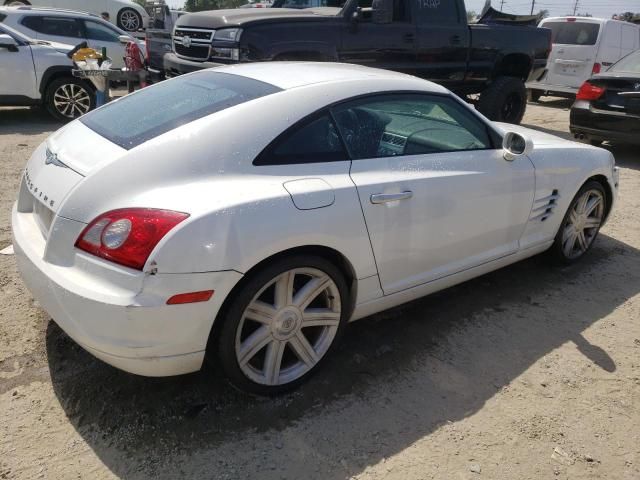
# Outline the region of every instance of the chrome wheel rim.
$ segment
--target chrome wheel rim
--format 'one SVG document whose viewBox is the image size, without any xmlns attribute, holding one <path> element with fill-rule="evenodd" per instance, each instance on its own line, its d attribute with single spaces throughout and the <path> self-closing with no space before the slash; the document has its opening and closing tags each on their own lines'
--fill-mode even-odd
<svg viewBox="0 0 640 480">
<path fill-rule="evenodd" d="M 571 208 L 569 215 L 563 228 L 562 245 L 563 252 L 566 257 L 570 259 L 575 259 L 584 254 L 592 244 L 602 223 L 604 215 L 604 210 L 605 202 L 603 194 L 596 189 L 587 191 L 581 195 Z"/>
<path fill-rule="evenodd" d="M 74 84 L 64 84 L 55 90 L 53 97 L 54 106 L 60 114 L 68 118 L 76 118 L 90 111 L 91 101 L 89 93 L 83 88 Z"/>
<path fill-rule="evenodd" d="M 338 287 L 328 274 L 316 268 L 296 268 L 283 273 L 272 279 L 257 293 L 244 311 L 236 333 L 235 344 L 236 359 L 243 374 L 256 383 L 273 386 L 283 385 L 298 379 L 315 367 L 331 346 L 339 327 L 341 316 L 341 303 Z"/>
<path fill-rule="evenodd" d="M 120 22 L 123 28 L 128 31 L 136 31 L 140 28 L 138 16 L 136 12 L 129 10 L 124 10 L 120 15 Z"/>
</svg>

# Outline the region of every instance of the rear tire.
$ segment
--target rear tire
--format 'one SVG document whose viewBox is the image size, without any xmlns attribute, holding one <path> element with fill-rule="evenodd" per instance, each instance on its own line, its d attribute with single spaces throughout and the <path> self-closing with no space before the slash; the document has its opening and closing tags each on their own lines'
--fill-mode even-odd
<svg viewBox="0 0 640 480">
<path fill-rule="evenodd" d="M 348 319 L 349 294 L 346 282 L 340 270 L 327 260 L 321 257 L 305 255 L 295 255 L 278 260 L 250 276 L 218 319 L 222 324 L 216 339 L 210 343 L 216 352 L 229 381 L 239 390 L 260 395 L 275 395 L 295 388 L 316 372 L 338 343 Z"/>
<path fill-rule="evenodd" d="M 574 197 L 563 219 L 553 244 L 548 253 L 556 263 L 568 265 L 577 262 L 590 250 L 593 245 L 605 218 L 608 206 L 606 193 L 603 187 L 599 182 L 591 180 L 585 183 Z"/>
<path fill-rule="evenodd" d="M 526 109 L 527 97 L 525 86 L 521 79 L 514 77 L 503 76 L 497 78 L 481 93 L 479 101 L 477 105 L 477 109 L 490 120 L 515 124 L 519 124 L 523 117 Z"/>
<path fill-rule="evenodd" d="M 143 27 L 142 17 L 138 12 L 131 8 L 123 8 L 118 12 L 117 19 L 117 25 L 122 29 L 128 32 L 135 32 Z"/>
<path fill-rule="evenodd" d="M 79 117 L 95 108 L 95 93 L 83 80 L 73 77 L 59 77 L 52 81 L 46 88 L 44 99 L 45 106 L 48 112 L 56 119 L 62 121 L 67 122 Z"/>
</svg>

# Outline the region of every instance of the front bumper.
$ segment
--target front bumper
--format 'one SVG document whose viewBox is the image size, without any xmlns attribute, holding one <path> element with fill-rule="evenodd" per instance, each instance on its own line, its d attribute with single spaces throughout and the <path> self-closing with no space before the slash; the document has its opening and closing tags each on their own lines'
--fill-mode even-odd
<svg viewBox="0 0 640 480">
<path fill-rule="evenodd" d="M 571 110 L 570 115 L 570 131 L 574 136 L 591 140 L 604 141 L 609 140 L 633 144 L 640 144 L 640 117 L 619 112 L 612 112 L 594 109 L 589 102 L 581 101 L 576 101 Z"/>
<path fill-rule="evenodd" d="M 171 52 L 164 55 L 163 59 L 165 74 L 169 77 L 176 76 L 204 69 L 225 66 L 225 64 L 212 62 L 201 62 L 184 59 L 178 56 L 174 53 Z"/>
<path fill-rule="evenodd" d="M 43 259 L 45 241 L 31 213 L 19 213 L 14 205 L 12 216 L 13 242 L 17 264 L 25 284 L 42 307 L 74 341 L 98 358 L 122 370 L 145 376 L 171 376 L 196 371 L 201 368 L 210 331 L 223 301 L 242 275 L 234 271 L 185 274 L 162 274 L 150 275 L 117 266 L 78 252 L 78 260 L 71 264 L 57 265 Z M 166 305 L 166 300 L 177 293 L 215 289 L 214 296 L 207 302 L 178 305 Z M 88 261 L 93 264 L 90 269 L 84 268 Z M 105 275 L 99 275 L 101 268 Z M 137 283 L 135 276 L 141 277 Z"/>
</svg>

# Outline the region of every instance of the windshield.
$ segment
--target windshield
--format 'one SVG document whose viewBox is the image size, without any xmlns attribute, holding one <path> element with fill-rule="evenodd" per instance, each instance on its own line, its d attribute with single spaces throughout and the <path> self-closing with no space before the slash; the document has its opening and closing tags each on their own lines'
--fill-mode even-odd
<svg viewBox="0 0 640 480">
<path fill-rule="evenodd" d="M 639 50 L 624 57 L 612 66 L 608 71 L 613 72 L 619 72 L 640 73 L 640 50 Z"/>
<path fill-rule="evenodd" d="M 272 8 L 288 8 L 303 9 L 310 8 L 329 7 L 333 7 L 342 8 L 346 0 L 277 0 L 273 3 Z"/>
<path fill-rule="evenodd" d="M 234 106 L 280 91 L 282 90 L 270 84 L 237 75 L 207 71 L 202 71 L 163 82 L 154 86 L 143 89 L 134 94 L 122 98 L 80 118 L 81 122 L 94 131 L 114 143 L 126 149 L 130 149 L 162 134 L 198 119 Z"/>
<path fill-rule="evenodd" d="M 596 23 L 586 23 L 574 21 L 572 22 L 565 21 L 561 22 L 550 22 L 544 23 L 541 27 L 550 29 L 552 32 L 552 43 L 556 44 L 573 45 L 595 45 L 600 29 L 600 25 Z"/>
</svg>

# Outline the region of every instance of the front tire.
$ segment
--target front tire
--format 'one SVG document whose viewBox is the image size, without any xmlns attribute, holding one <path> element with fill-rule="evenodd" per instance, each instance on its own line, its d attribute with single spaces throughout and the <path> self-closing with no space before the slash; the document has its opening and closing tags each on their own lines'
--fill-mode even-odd
<svg viewBox="0 0 640 480">
<path fill-rule="evenodd" d="M 63 77 L 53 80 L 47 87 L 44 100 L 47 111 L 56 119 L 67 122 L 81 116 L 95 108 L 95 94 L 88 86 L 86 82 L 74 77 Z"/>
<path fill-rule="evenodd" d="M 527 97 L 525 86 L 521 79 L 514 77 L 503 76 L 495 79 L 481 94 L 477 105 L 477 109 L 490 120 L 515 124 L 519 124 L 523 117 L 526 109 Z"/>
<path fill-rule="evenodd" d="M 225 311 L 223 323 L 216 342 L 219 359 L 228 378 L 234 386 L 246 392 L 263 395 L 272 395 L 293 389 L 315 372 L 335 347 L 347 322 L 349 300 L 346 282 L 339 269 L 322 257 L 297 255 L 275 262 L 251 276 Z"/>
<path fill-rule="evenodd" d="M 117 25 L 122 29 L 129 32 L 135 32 L 139 30 L 143 25 L 141 16 L 138 12 L 131 8 L 123 8 L 118 12 L 117 19 Z"/>
<path fill-rule="evenodd" d="M 608 206 L 606 194 L 602 185 L 596 181 L 589 181 L 578 191 L 567 210 L 553 244 L 549 252 L 555 261 L 562 264 L 572 264 L 581 259 L 592 247 L 604 221 Z"/>
</svg>

